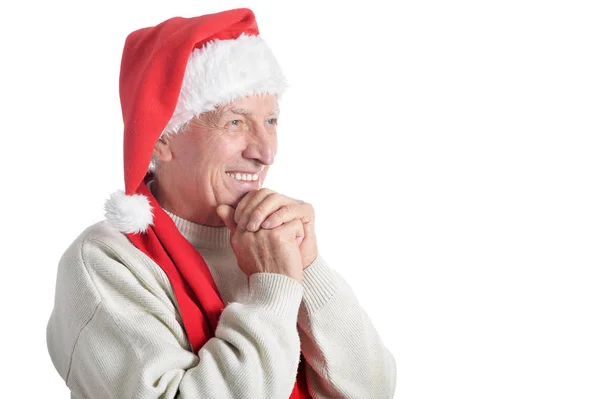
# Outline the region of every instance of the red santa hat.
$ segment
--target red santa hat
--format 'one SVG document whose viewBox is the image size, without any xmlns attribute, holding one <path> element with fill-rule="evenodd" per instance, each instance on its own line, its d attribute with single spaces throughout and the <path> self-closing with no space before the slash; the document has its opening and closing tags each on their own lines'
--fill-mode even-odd
<svg viewBox="0 0 600 399">
<path fill-rule="evenodd" d="M 188 121 L 195 116 L 241 97 L 257 94 L 272 94 L 280 96 L 288 85 L 276 60 L 268 46 L 260 36 L 253 12 L 248 9 L 236 9 L 192 18 L 172 18 L 156 26 L 135 31 L 127 37 L 123 52 L 120 74 L 120 95 L 124 125 L 124 166 L 125 190 L 114 192 L 105 204 L 106 217 L 113 226 L 125 233 L 142 233 L 152 224 L 153 214 L 149 199 L 138 189 L 147 174 L 155 144 L 163 133 L 176 133 Z"/>
</svg>

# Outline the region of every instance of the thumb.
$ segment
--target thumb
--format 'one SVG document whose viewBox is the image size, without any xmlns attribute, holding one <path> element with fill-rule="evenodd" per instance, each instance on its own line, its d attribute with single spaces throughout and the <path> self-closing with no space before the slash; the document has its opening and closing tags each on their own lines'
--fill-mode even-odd
<svg viewBox="0 0 600 399">
<path fill-rule="evenodd" d="M 234 219 L 235 209 L 228 205 L 219 205 L 216 209 L 217 214 L 224 222 L 227 228 L 233 233 L 236 231 L 237 225 Z"/>
</svg>

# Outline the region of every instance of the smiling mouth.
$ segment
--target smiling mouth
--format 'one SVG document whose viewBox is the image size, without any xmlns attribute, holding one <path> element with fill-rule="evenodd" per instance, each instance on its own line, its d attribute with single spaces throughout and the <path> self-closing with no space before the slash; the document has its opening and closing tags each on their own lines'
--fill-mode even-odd
<svg viewBox="0 0 600 399">
<path fill-rule="evenodd" d="M 259 175 L 256 173 L 235 172 L 234 172 L 226 172 L 226 174 L 236 180 L 241 181 L 246 181 L 250 182 L 259 180 Z"/>
</svg>

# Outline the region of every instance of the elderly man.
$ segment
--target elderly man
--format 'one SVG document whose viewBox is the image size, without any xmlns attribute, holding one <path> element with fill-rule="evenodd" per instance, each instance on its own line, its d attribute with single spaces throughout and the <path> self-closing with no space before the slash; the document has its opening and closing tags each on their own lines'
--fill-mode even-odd
<svg viewBox="0 0 600 399">
<path fill-rule="evenodd" d="M 395 389 L 396 363 L 344 279 L 324 262 L 317 249 L 313 206 L 261 187 L 277 149 L 278 99 L 285 87 L 285 78 L 268 47 L 259 35 L 253 13 L 245 8 L 193 18 L 173 18 L 153 27 L 135 31 L 126 39 L 121 66 L 120 91 L 124 122 L 125 192 L 114 193 L 106 203 L 107 219 L 90 227 L 67 249 L 59 264 L 54 308 L 47 327 L 47 341 L 52 362 L 75 398 L 370 398 L 391 398 Z"/>
</svg>

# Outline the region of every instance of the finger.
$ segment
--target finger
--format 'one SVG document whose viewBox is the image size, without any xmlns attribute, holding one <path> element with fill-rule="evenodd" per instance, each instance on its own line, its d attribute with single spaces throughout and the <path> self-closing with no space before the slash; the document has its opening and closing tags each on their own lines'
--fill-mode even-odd
<svg viewBox="0 0 600 399">
<path fill-rule="evenodd" d="M 281 203 L 282 199 L 287 197 L 270 190 L 263 193 L 256 194 L 248 203 L 247 207 L 242 212 L 238 224 L 249 231 L 257 231 L 260 224 L 270 213 L 265 212 L 273 212 L 277 210 L 277 208 L 270 209 L 274 204 Z M 252 218 L 259 218 L 262 214 L 263 216 L 253 229 L 249 223 Z"/>
<path fill-rule="evenodd" d="M 220 205 L 215 209 L 218 215 L 224 222 L 227 228 L 233 233 L 237 227 L 234 218 L 234 208 L 228 205 Z"/>
<path fill-rule="evenodd" d="M 286 240 L 288 239 L 295 242 L 299 245 L 305 237 L 303 225 L 301 221 L 297 220 L 293 220 L 293 221 L 286 223 L 279 227 Z"/>
<path fill-rule="evenodd" d="M 282 207 L 273 213 L 261 224 L 261 228 L 269 229 L 274 228 L 298 218 L 303 223 L 309 223 L 314 221 L 314 210 L 311 204 L 302 202 L 298 204 L 289 204 Z"/>
<path fill-rule="evenodd" d="M 257 231 L 262 223 L 273 213 L 284 206 L 294 204 L 296 200 L 277 193 L 272 193 L 264 198 L 263 201 L 256 205 L 253 209 L 249 207 L 245 210 L 240 222 L 249 231 Z"/>
<path fill-rule="evenodd" d="M 242 199 L 235 209 L 235 213 L 234 218 L 239 227 L 240 221 L 244 212 L 248 208 L 252 209 L 265 198 L 265 197 L 273 192 L 272 190 L 264 188 L 259 189 L 261 190 L 254 190 L 247 193 Z M 245 225 L 242 227 L 245 229 Z"/>
</svg>

